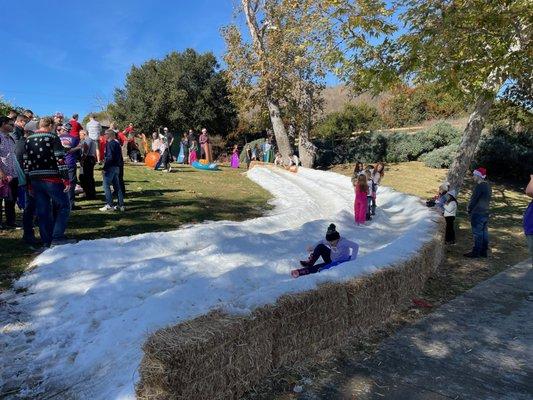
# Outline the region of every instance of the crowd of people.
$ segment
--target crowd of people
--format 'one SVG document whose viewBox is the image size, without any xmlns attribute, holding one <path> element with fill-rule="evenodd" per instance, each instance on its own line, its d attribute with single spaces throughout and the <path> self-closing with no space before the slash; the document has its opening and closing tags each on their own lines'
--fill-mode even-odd
<svg viewBox="0 0 533 400">
<path fill-rule="evenodd" d="M 100 123 L 92 116 L 84 129 L 78 121 L 78 115 L 74 114 L 70 120 L 66 121 L 63 114 L 59 112 L 50 117 L 35 118 L 32 110 L 25 110 L 19 114 L 13 111 L 6 116 L 0 116 L 0 228 L 5 229 L 23 229 L 23 242 L 35 249 L 44 249 L 51 246 L 76 242 L 66 237 L 65 232 L 71 211 L 81 209 L 76 203 L 76 196 L 79 182 L 86 199 L 96 199 L 96 190 L 94 171 L 96 163 L 102 164 L 102 177 L 106 203 L 100 211 L 125 211 L 124 200 L 125 193 L 123 148 L 127 139 L 120 140 L 120 135 L 126 135 L 133 130 L 131 124 L 121 132 L 112 127 L 104 131 Z M 16 204 L 22 211 L 22 227 L 16 223 Z M 35 225 L 39 227 L 40 241 L 35 234 Z M 113 206 L 113 195 L 117 196 L 118 204 Z M 5 209 L 5 224 L 1 215 Z"/>
</svg>

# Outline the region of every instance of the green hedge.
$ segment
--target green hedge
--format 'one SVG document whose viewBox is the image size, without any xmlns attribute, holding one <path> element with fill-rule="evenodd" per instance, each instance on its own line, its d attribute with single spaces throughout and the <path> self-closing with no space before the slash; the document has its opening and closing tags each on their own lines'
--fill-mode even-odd
<svg viewBox="0 0 533 400">
<path fill-rule="evenodd" d="M 449 168 L 454 159 L 456 153 L 458 148 L 458 144 L 454 143 L 447 146 L 441 147 L 430 152 L 422 155 L 419 160 L 424 162 L 426 166 L 434 168 Z"/>
</svg>

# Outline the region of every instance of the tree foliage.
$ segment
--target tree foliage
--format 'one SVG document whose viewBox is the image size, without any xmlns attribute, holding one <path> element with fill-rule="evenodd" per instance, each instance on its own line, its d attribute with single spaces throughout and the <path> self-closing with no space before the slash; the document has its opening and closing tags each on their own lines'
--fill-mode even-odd
<svg viewBox="0 0 533 400">
<path fill-rule="evenodd" d="M 365 103 L 361 103 L 356 105 L 352 104 L 346 104 L 343 110 L 338 112 L 333 112 L 327 115 L 319 121 L 314 130 L 314 136 L 322 138 L 333 138 L 350 137 L 354 132 L 378 129 L 382 123 L 380 115 L 376 108 Z"/>
<path fill-rule="evenodd" d="M 399 19 L 406 25 L 404 31 L 394 36 L 384 38 L 371 49 L 357 57 L 346 60 L 344 69 L 355 90 L 368 90 L 381 91 L 385 85 L 397 84 L 401 82 L 419 83 L 434 82 L 446 91 L 463 97 L 469 103 L 474 105 L 455 158 L 448 175 L 451 185 L 459 189 L 474 155 L 487 116 L 496 96 L 505 84 L 519 88 L 518 93 L 523 93 L 532 87 L 531 66 L 531 49 L 532 23 L 531 2 L 527 0 L 396 0 Z"/>
<path fill-rule="evenodd" d="M 289 149 L 285 147 L 288 142 L 285 125 L 292 124 L 300 134 L 300 142 L 307 137 L 316 121 L 315 116 L 322 107 L 321 94 L 327 73 L 335 68 L 342 58 L 344 30 L 348 29 L 348 19 L 341 10 L 349 9 L 351 14 L 349 27 L 352 33 L 353 43 L 362 46 L 368 43 L 370 38 L 386 31 L 386 26 L 382 20 L 383 3 L 379 1 L 365 1 L 351 2 L 332 0 L 241 0 L 242 7 L 240 11 L 245 17 L 251 40 L 244 34 L 238 21 L 222 30 L 228 48 L 225 57 L 228 68 L 228 76 L 233 98 L 241 112 L 256 108 L 268 109 L 278 144 L 283 141 L 280 149 L 285 157 Z"/>
<path fill-rule="evenodd" d="M 124 88 L 115 89 L 115 102 L 109 107 L 113 118 L 121 125 L 131 122 L 142 131 L 148 132 L 165 125 L 174 131 L 183 132 L 190 128 L 199 129 L 205 127 L 212 133 L 224 135 L 228 134 L 236 125 L 236 113 L 228 92 L 226 82 L 214 55 L 210 53 L 200 54 L 190 48 L 181 53 L 174 51 L 161 60 L 149 60 L 139 67 L 133 66 L 127 76 Z"/>
</svg>

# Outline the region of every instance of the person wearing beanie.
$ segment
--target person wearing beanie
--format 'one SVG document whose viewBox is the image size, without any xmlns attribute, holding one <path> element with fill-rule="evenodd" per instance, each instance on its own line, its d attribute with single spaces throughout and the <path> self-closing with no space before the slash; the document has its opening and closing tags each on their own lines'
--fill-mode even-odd
<svg viewBox="0 0 533 400">
<path fill-rule="evenodd" d="M 358 244 L 345 238 L 341 237 L 334 224 L 330 224 L 326 232 L 325 240 L 322 240 L 313 247 L 308 248 L 310 255 L 308 259 L 304 261 L 299 261 L 303 268 L 292 271 L 291 274 L 294 277 L 318 272 L 333 263 L 339 264 L 356 258 L 358 253 L 359 248 Z M 321 256 L 324 263 L 315 264 Z"/>
<path fill-rule="evenodd" d="M 443 215 L 446 221 L 445 242 L 446 244 L 453 245 L 455 244 L 456 237 L 455 233 L 454 224 L 455 219 L 457 210 L 457 201 L 456 199 L 457 195 L 456 191 L 452 189 L 447 192 L 446 196 L 446 200 L 443 206 Z"/>
<path fill-rule="evenodd" d="M 463 255 L 468 258 L 477 258 L 481 257 L 486 258 L 488 255 L 488 245 L 489 241 L 488 232 L 488 226 L 490 203 L 492 192 L 490 184 L 486 181 L 487 173 L 486 168 L 480 167 L 473 171 L 473 177 L 476 184 L 473 191 L 467 210 L 470 216 L 472 231 L 474 239 L 474 245 L 472 250 Z"/>
</svg>

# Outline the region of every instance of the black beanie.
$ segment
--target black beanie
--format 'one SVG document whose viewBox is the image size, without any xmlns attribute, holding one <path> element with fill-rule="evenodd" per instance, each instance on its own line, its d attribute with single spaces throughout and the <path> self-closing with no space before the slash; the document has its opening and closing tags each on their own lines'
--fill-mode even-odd
<svg viewBox="0 0 533 400">
<path fill-rule="evenodd" d="M 340 234 L 336 231 L 336 227 L 334 224 L 330 224 L 327 231 L 326 236 L 326 240 L 329 241 L 333 241 L 335 240 L 340 239 Z"/>
</svg>

